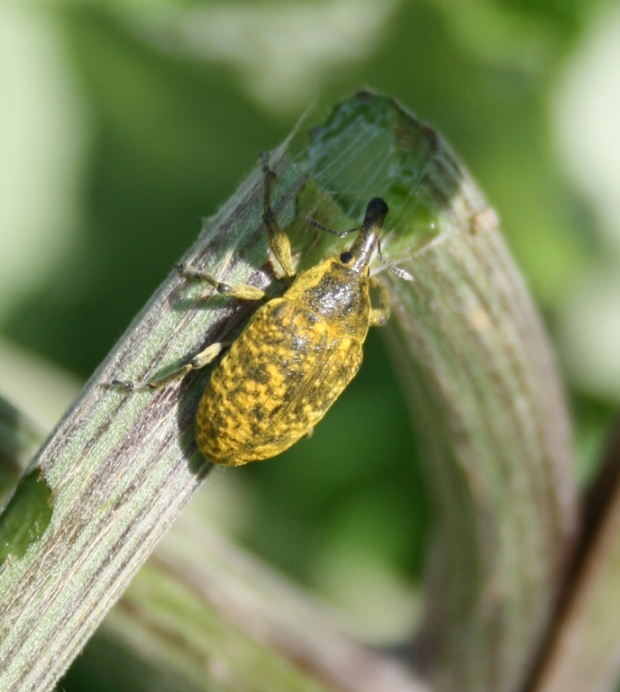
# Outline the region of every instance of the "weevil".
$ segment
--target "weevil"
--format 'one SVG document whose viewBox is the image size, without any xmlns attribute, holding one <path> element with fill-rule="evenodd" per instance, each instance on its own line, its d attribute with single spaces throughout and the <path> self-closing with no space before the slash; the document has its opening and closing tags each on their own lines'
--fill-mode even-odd
<svg viewBox="0 0 620 692">
<path fill-rule="evenodd" d="M 363 345 L 370 327 L 386 325 L 390 314 L 388 295 L 384 285 L 369 276 L 369 264 L 375 248 L 380 253 L 380 238 L 388 210 L 386 202 L 378 196 L 368 203 L 362 225 L 339 234 L 307 218 L 314 227 L 342 236 L 356 230 L 357 236 L 350 248 L 296 275 L 292 260 L 290 241 L 279 225 L 271 205 L 272 190 L 276 177 L 266 156 L 262 154 L 263 194 L 262 221 L 272 253 L 292 283 L 281 297 L 269 299 L 259 308 L 213 370 L 198 407 L 196 418 L 198 448 L 207 459 L 223 466 L 240 466 L 250 462 L 269 459 L 283 452 L 312 431 L 359 370 L 362 361 Z M 264 300 L 267 296 L 261 289 L 245 284 L 222 283 L 209 274 L 180 266 L 184 277 L 205 280 L 221 294 L 246 300 Z M 213 343 L 173 373 L 147 384 L 155 388 L 211 363 L 225 347 L 225 343 Z M 411 279 L 407 273 L 386 262 L 402 278 Z M 132 382 L 115 380 L 115 384 L 134 390 Z M 371 287 L 378 297 L 376 307 L 371 304 Z"/>
</svg>

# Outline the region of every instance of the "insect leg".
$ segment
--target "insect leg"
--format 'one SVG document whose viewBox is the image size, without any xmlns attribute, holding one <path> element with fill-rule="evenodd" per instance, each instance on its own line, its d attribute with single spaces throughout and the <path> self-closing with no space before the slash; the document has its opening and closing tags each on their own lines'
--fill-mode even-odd
<svg viewBox="0 0 620 692">
<path fill-rule="evenodd" d="M 371 309 L 370 318 L 369 322 L 370 326 L 385 326 L 389 320 L 390 314 L 390 301 L 388 292 L 384 285 L 374 277 L 371 277 L 369 281 L 371 289 L 376 292 L 378 300 L 378 306 Z"/>
<path fill-rule="evenodd" d="M 191 371 L 205 367 L 215 359 L 228 344 L 227 342 L 218 342 L 211 344 L 195 356 L 188 362 L 177 368 L 165 375 L 143 384 L 137 384 L 131 381 L 115 379 L 111 383 L 111 385 L 121 387 L 128 391 L 136 391 L 150 388 L 157 389 L 170 383 L 171 382 L 184 376 Z"/>
<path fill-rule="evenodd" d="M 267 236 L 270 248 L 273 254 L 287 277 L 294 277 L 296 273 L 292 261 L 290 241 L 286 234 L 281 228 L 271 207 L 273 187 L 276 178 L 276 174 L 270 167 L 267 153 L 261 152 L 260 154 L 261 166 L 263 174 L 263 209 L 262 220 Z"/>
<path fill-rule="evenodd" d="M 247 300 L 261 300 L 266 296 L 265 292 L 258 288 L 247 284 L 232 284 L 219 281 L 211 275 L 205 272 L 189 269 L 182 263 L 177 265 L 178 272 L 185 278 L 205 281 L 215 288 L 218 293 L 227 296 Z"/>
<path fill-rule="evenodd" d="M 216 342 L 208 346 L 196 355 L 187 363 L 167 374 L 148 383 L 148 387 L 156 389 L 166 385 L 168 383 L 184 376 L 191 371 L 203 368 L 212 362 L 228 344 L 225 342 Z"/>
</svg>

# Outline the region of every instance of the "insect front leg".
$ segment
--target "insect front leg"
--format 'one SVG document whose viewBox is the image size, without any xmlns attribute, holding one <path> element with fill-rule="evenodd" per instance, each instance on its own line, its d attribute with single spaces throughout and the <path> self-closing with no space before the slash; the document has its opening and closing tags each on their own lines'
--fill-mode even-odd
<svg viewBox="0 0 620 692">
<path fill-rule="evenodd" d="M 276 173 L 270 168 L 268 156 L 265 152 L 261 152 L 260 157 L 263 176 L 263 209 L 262 220 L 267 236 L 270 248 L 273 254 L 287 277 L 293 278 L 296 273 L 293 265 L 289 238 L 281 228 L 271 206 L 273 189 L 273 185 L 276 179 Z"/>
<path fill-rule="evenodd" d="M 374 290 L 377 295 L 378 303 L 377 307 L 371 308 L 369 324 L 371 326 L 385 326 L 389 320 L 390 314 L 390 300 L 388 292 L 383 283 L 382 283 L 372 276 L 369 281 L 371 289 Z"/>
</svg>

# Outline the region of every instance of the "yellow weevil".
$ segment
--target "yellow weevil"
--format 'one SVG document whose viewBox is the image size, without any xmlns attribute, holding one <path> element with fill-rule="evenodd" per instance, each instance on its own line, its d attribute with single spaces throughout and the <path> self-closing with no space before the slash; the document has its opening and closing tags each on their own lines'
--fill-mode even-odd
<svg viewBox="0 0 620 692">
<path fill-rule="evenodd" d="M 299 274 L 282 297 L 270 299 L 258 309 L 242 332 L 214 369 L 199 404 L 196 418 L 198 448 L 207 459 L 223 466 L 237 466 L 274 457 L 311 432 L 359 370 L 368 327 L 385 325 L 390 313 L 388 295 L 383 285 L 369 276 L 369 264 L 375 247 L 380 251 L 379 241 L 389 206 L 379 196 L 369 202 L 362 225 L 340 234 L 309 219 L 310 225 L 341 236 L 357 230 L 357 237 L 349 249 Z M 263 154 L 263 222 L 271 250 L 287 276 L 295 277 L 289 239 L 280 227 L 271 208 L 272 187 L 276 177 Z M 247 300 L 259 300 L 266 297 L 262 290 L 246 284 L 229 284 L 220 282 L 209 274 L 179 266 L 184 277 L 205 280 L 221 294 Z M 212 362 L 227 344 L 214 343 L 172 373 L 147 385 L 156 388 Z M 408 273 L 385 262 L 399 277 L 410 280 Z M 132 391 L 136 387 L 130 382 L 115 379 L 114 383 Z M 378 295 L 378 307 L 372 307 L 370 296 L 371 285 Z"/>
</svg>

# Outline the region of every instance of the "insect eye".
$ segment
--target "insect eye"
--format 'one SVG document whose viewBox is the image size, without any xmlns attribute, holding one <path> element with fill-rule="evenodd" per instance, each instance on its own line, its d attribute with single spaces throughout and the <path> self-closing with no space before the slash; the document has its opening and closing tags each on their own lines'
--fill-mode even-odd
<svg viewBox="0 0 620 692">
<path fill-rule="evenodd" d="M 350 251 L 346 251 L 340 254 L 340 260 L 343 264 L 347 264 L 351 262 L 352 258 L 352 254 Z"/>
</svg>

